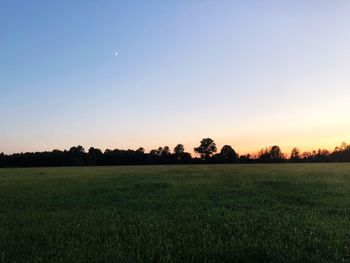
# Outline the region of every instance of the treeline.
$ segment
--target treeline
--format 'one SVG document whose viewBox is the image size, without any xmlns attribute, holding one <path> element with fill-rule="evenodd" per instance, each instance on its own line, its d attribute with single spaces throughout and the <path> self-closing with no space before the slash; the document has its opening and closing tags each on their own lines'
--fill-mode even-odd
<svg viewBox="0 0 350 263">
<path fill-rule="evenodd" d="M 91 147 L 87 152 L 82 146 L 72 147 L 68 150 L 56 150 L 43 152 L 7 154 L 0 153 L 0 167 L 38 167 L 61 166 L 83 166 L 106 165 L 131 165 L 164 164 L 189 164 L 212 163 L 256 163 L 317 162 L 350 162 L 350 145 L 343 143 L 335 148 L 333 152 L 323 149 L 302 153 L 298 148 L 294 148 L 289 155 L 282 152 L 279 146 L 273 146 L 261 150 L 256 154 L 248 154 L 239 156 L 233 148 L 229 145 L 223 146 L 219 152 L 214 141 L 210 138 L 206 138 L 201 141 L 199 146 L 194 148 L 194 152 L 200 157 L 194 157 L 188 152 L 186 152 L 183 145 L 179 144 L 172 150 L 167 146 L 161 147 L 154 149 L 147 153 L 142 147 L 136 150 L 121 150 L 117 149 L 113 150 L 108 149 L 103 152 L 99 149 Z"/>
</svg>

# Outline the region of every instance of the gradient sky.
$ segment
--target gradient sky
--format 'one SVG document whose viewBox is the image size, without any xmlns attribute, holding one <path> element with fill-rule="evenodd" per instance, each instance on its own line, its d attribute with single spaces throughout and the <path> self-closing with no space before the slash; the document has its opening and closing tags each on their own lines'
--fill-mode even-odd
<svg viewBox="0 0 350 263">
<path fill-rule="evenodd" d="M 303 150 L 321 147 L 332 149 L 343 141 L 350 141 L 350 1 L 295 0 L 217 1 L 184 1 L 32 1 L 1 0 L 0 5 L 0 150 L 6 153 L 62 149 L 79 144 L 87 147 L 135 149 L 142 145 L 147 151 L 158 146 L 183 144 L 190 153 L 203 137 L 212 137 L 219 146 L 230 144 L 241 154 L 256 151 L 263 147 L 277 144 L 287 153 L 294 145 Z"/>
</svg>

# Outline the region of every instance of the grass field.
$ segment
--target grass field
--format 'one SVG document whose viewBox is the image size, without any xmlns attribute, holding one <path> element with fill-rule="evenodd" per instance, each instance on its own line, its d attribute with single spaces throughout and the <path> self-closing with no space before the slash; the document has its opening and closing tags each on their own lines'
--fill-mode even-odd
<svg viewBox="0 0 350 263">
<path fill-rule="evenodd" d="M 286 261 L 318 262 L 325 261 L 350 261 L 350 164 L 274 164 L 270 165 L 218 165 L 105 167 L 13 169 L 0 169 L 0 262 L 137 262 L 144 261 L 179 262 Z"/>
</svg>

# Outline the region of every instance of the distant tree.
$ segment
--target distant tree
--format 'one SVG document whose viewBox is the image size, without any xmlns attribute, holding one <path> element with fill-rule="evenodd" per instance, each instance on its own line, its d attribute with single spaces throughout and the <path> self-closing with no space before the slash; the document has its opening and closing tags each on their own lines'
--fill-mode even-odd
<svg viewBox="0 0 350 263">
<path fill-rule="evenodd" d="M 209 159 L 212 155 L 214 153 L 218 150 L 217 149 L 215 142 L 210 138 L 205 138 L 201 140 L 200 145 L 199 147 L 194 148 L 194 151 L 200 155 L 202 159 Z"/>
<path fill-rule="evenodd" d="M 170 149 L 168 146 L 164 146 L 164 148 L 162 148 L 161 152 L 161 156 L 164 157 L 166 157 L 170 155 L 171 154 Z"/>
<path fill-rule="evenodd" d="M 158 150 L 156 149 L 152 149 L 149 154 L 148 157 L 150 163 L 158 163 L 160 157 L 158 153 Z"/>
<path fill-rule="evenodd" d="M 238 155 L 233 148 L 229 145 L 224 145 L 226 146 L 223 146 L 220 152 L 220 159 L 224 161 L 230 162 L 237 161 L 238 157 Z"/>
<path fill-rule="evenodd" d="M 140 153 L 144 154 L 145 153 L 145 149 L 142 147 L 139 148 L 135 151 L 138 153 Z"/>
<path fill-rule="evenodd" d="M 280 160 L 284 158 L 284 156 L 279 146 L 276 145 L 271 147 L 269 152 L 270 160 Z"/>
<path fill-rule="evenodd" d="M 338 162 L 349 162 L 350 160 L 350 145 L 348 145 L 344 142 L 339 146 L 337 146 L 333 152 L 329 154 L 329 160 L 335 161 Z"/>
<path fill-rule="evenodd" d="M 163 148 L 161 147 L 160 146 L 157 150 L 158 157 L 159 156 L 161 156 L 163 151 Z"/>
<path fill-rule="evenodd" d="M 284 160 L 284 156 L 279 146 L 276 145 L 271 147 L 263 149 L 258 153 L 258 159 L 263 162 L 280 162 L 283 158 Z"/>
<path fill-rule="evenodd" d="M 184 155 L 184 146 L 181 144 L 179 144 L 175 146 L 173 155 L 173 159 L 177 160 L 178 161 L 182 159 L 183 159 Z"/>
<path fill-rule="evenodd" d="M 83 147 L 79 145 L 80 146 L 72 147 L 70 148 L 69 152 L 73 154 L 78 155 L 85 153 L 85 151 Z"/>
<path fill-rule="evenodd" d="M 173 162 L 187 163 L 191 161 L 192 158 L 190 153 L 186 152 L 185 151 L 184 146 L 182 144 L 178 144 L 174 149 L 174 154 L 173 152 L 172 158 Z"/>
<path fill-rule="evenodd" d="M 330 152 L 326 149 L 319 149 L 318 148 L 317 155 L 322 156 L 327 156 L 329 153 Z"/>
<path fill-rule="evenodd" d="M 345 151 L 347 148 L 348 147 L 346 142 L 342 142 L 340 146 L 340 151 Z"/>
<path fill-rule="evenodd" d="M 174 149 L 174 154 L 178 155 L 179 156 L 184 153 L 184 149 L 185 150 L 183 145 L 182 144 L 178 144 Z"/>
<path fill-rule="evenodd" d="M 73 147 L 72 146 L 68 152 L 69 158 L 68 165 L 84 165 L 85 163 L 85 151 L 83 147 L 79 145 L 80 146 Z"/>
<path fill-rule="evenodd" d="M 100 156 L 102 155 L 102 151 L 99 149 L 92 147 L 90 147 L 88 151 L 88 154 L 91 155 Z"/>
<path fill-rule="evenodd" d="M 263 149 L 261 149 L 258 154 L 257 157 L 258 160 L 259 158 L 259 161 L 265 162 L 269 162 L 270 160 L 270 158 L 269 149 L 265 148 Z"/>
<path fill-rule="evenodd" d="M 157 155 L 158 155 L 158 150 L 157 149 L 154 149 L 150 150 L 150 155 L 154 156 Z"/>
<path fill-rule="evenodd" d="M 318 149 L 317 153 L 314 157 L 316 162 L 328 162 L 329 160 L 329 151 L 325 149 Z"/>
<path fill-rule="evenodd" d="M 304 160 L 308 161 L 311 160 L 313 155 L 312 154 L 310 151 L 307 151 L 303 152 L 301 156 L 303 160 Z"/>
<path fill-rule="evenodd" d="M 294 147 L 291 152 L 291 154 L 290 159 L 294 161 L 297 161 L 301 159 L 300 150 L 298 148 Z"/>
<path fill-rule="evenodd" d="M 95 165 L 99 164 L 99 163 L 102 159 L 102 157 L 103 155 L 101 150 L 93 147 L 90 147 L 89 151 L 88 149 L 88 164 L 91 165 Z"/>
</svg>

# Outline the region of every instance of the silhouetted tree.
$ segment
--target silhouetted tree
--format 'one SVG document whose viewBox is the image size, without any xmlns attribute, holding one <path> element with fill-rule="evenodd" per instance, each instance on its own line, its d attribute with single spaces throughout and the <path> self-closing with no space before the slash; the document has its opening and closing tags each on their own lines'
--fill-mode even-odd
<svg viewBox="0 0 350 263">
<path fill-rule="evenodd" d="M 329 160 L 329 151 L 325 149 L 318 149 L 317 153 L 314 157 L 316 162 L 328 162 Z"/>
<path fill-rule="evenodd" d="M 163 157 L 167 157 L 170 156 L 171 152 L 170 153 L 170 148 L 168 146 L 164 146 L 164 147 L 161 152 L 161 156 Z"/>
<path fill-rule="evenodd" d="M 299 161 L 301 159 L 300 150 L 298 148 L 294 147 L 291 152 L 290 160 L 295 161 Z"/>
<path fill-rule="evenodd" d="M 174 149 L 174 153 L 173 155 L 175 160 L 180 161 L 184 161 L 188 162 L 191 158 L 191 156 L 190 154 L 185 152 L 184 146 L 182 144 L 178 144 Z"/>
<path fill-rule="evenodd" d="M 149 163 L 154 164 L 156 164 L 160 162 L 160 154 L 158 149 L 152 149 L 150 152 L 148 157 Z"/>
<path fill-rule="evenodd" d="M 224 145 L 226 146 L 223 146 L 220 152 L 220 159 L 226 162 L 233 162 L 237 161 L 238 157 L 238 155 L 233 148 L 229 145 Z"/>
<path fill-rule="evenodd" d="M 345 143 L 347 142 L 342 142 L 339 148 L 340 151 L 345 151 L 350 147 Z"/>
<path fill-rule="evenodd" d="M 336 161 L 343 162 L 350 162 L 350 149 L 348 149 L 343 151 L 336 153 L 338 154 L 334 154 L 333 159 L 334 157 Z"/>
<path fill-rule="evenodd" d="M 263 162 L 279 162 L 283 160 L 284 158 L 284 156 L 279 146 L 275 145 L 276 146 L 269 147 L 269 149 L 266 148 L 261 150 L 258 155 L 259 160 Z"/>
<path fill-rule="evenodd" d="M 341 145 L 335 148 L 334 152 L 330 154 L 330 160 L 340 162 L 350 162 L 350 145 L 347 145 L 344 141 Z"/>
<path fill-rule="evenodd" d="M 77 166 L 86 164 L 85 163 L 85 151 L 83 147 L 79 145 L 80 146 L 73 147 L 72 146 L 68 152 L 69 159 L 68 164 L 69 165 L 74 165 L 72 166 L 79 165 Z"/>
<path fill-rule="evenodd" d="M 167 146 L 162 147 L 164 148 L 160 147 L 158 150 L 160 155 L 160 161 L 163 163 L 169 163 L 171 159 L 171 155 L 170 148 Z"/>
<path fill-rule="evenodd" d="M 262 162 L 269 162 L 270 160 L 269 150 L 266 148 L 262 149 L 261 149 L 258 154 L 258 157 L 257 158 Z"/>
<path fill-rule="evenodd" d="M 218 150 L 217 149 L 215 142 L 210 138 L 205 138 L 201 140 L 200 145 L 199 147 L 194 148 L 194 151 L 200 155 L 202 159 L 206 159 L 205 160 L 209 159 L 212 155 L 214 153 Z"/>
<path fill-rule="evenodd" d="M 95 147 L 90 147 L 90 149 L 88 151 L 88 165 L 96 165 L 100 163 L 102 159 L 103 155 L 101 150 L 99 149 L 93 148 Z"/>
<path fill-rule="evenodd" d="M 174 149 L 174 154 L 178 155 L 179 156 L 184 153 L 184 146 L 182 144 L 178 144 Z"/>
<path fill-rule="evenodd" d="M 135 151 L 138 153 L 140 153 L 144 154 L 145 153 L 145 149 L 142 147 L 139 148 Z"/>
<path fill-rule="evenodd" d="M 301 156 L 304 161 L 310 161 L 311 160 L 313 155 L 312 154 L 312 153 L 308 151 L 304 151 L 306 152 L 303 152 Z"/>
<path fill-rule="evenodd" d="M 279 161 L 283 159 L 284 157 L 284 156 L 280 148 L 280 147 L 275 145 L 271 147 L 269 152 L 270 158 L 270 160 Z"/>
</svg>

